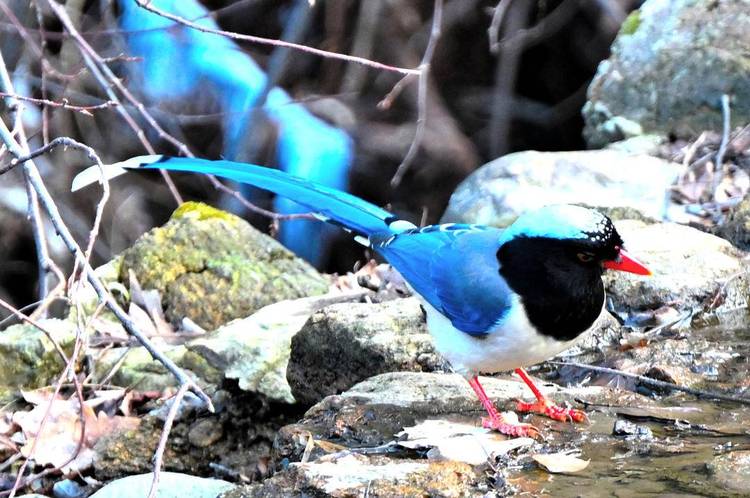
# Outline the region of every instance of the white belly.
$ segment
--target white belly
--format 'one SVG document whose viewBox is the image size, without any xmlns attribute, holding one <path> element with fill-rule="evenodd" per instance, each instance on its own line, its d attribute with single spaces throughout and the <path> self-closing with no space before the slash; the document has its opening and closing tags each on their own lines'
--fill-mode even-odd
<svg viewBox="0 0 750 498">
<path fill-rule="evenodd" d="M 471 376 L 480 373 L 491 373 L 510 370 L 535 364 L 548 359 L 569 348 L 584 336 L 584 333 L 570 341 L 561 341 L 538 333 L 523 312 L 511 313 L 497 330 L 483 336 L 472 336 L 455 328 L 448 319 L 428 303 L 423 301 L 427 316 L 427 325 L 434 339 L 436 348 L 452 365 L 458 373 Z M 514 306 L 513 309 L 522 310 L 521 306 Z"/>
</svg>

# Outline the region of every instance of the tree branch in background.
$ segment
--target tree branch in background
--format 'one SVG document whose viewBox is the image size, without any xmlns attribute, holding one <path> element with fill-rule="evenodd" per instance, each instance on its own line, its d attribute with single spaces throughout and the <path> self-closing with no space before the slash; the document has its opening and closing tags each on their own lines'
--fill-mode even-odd
<svg viewBox="0 0 750 498">
<path fill-rule="evenodd" d="M 418 80 L 418 95 L 417 99 L 418 113 L 417 124 L 414 138 L 405 157 L 397 169 L 391 180 L 391 186 L 396 187 L 400 184 L 403 178 L 417 154 L 423 138 L 426 124 L 428 89 L 428 82 L 429 78 L 431 61 L 437 44 L 441 34 L 442 19 L 443 11 L 443 0 L 435 0 L 433 12 L 433 20 L 429 40 L 419 67 Z"/>
</svg>

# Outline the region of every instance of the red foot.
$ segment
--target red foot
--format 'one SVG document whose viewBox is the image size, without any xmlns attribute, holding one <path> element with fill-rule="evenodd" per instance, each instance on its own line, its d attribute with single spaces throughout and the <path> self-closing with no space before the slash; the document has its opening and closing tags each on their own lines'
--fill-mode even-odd
<svg viewBox="0 0 750 498">
<path fill-rule="evenodd" d="M 531 412 L 544 415 L 551 419 L 563 422 L 569 421 L 574 422 L 581 423 L 588 420 L 586 413 L 580 410 L 560 407 L 548 399 L 544 398 L 535 402 L 529 402 L 517 401 L 517 410 L 520 412 Z"/>
<path fill-rule="evenodd" d="M 515 437 L 525 436 L 535 438 L 539 438 L 540 434 L 537 428 L 530 424 L 519 423 L 516 415 L 512 413 L 505 415 L 498 412 L 494 405 L 487 396 L 477 377 L 476 376 L 469 379 L 469 383 L 476 393 L 489 416 L 482 418 L 482 423 L 483 427 L 500 432 L 500 433 Z"/>
<path fill-rule="evenodd" d="M 497 431 L 503 434 L 514 437 L 530 437 L 536 439 L 542 438 L 539 431 L 535 426 L 525 423 L 520 423 L 517 421 L 512 421 L 501 415 L 497 417 L 482 417 L 482 426 L 485 428 Z"/>
</svg>

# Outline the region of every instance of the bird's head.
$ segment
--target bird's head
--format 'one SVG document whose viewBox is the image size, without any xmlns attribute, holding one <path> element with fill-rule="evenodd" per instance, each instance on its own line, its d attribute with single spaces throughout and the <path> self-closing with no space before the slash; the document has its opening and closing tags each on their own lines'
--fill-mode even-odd
<svg viewBox="0 0 750 498">
<path fill-rule="evenodd" d="M 643 275 L 650 275 L 651 271 L 626 252 L 623 247 L 623 241 L 610 218 L 595 210 L 573 205 L 551 205 L 525 213 L 502 233 L 500 258 L 503 251 L 525 254 L 520 259 L 528 259 L 536 254 L 565 273 L 581 270 L 590 275 L 594 274 L 600 275 L 605 268 Z"/>
</svg>

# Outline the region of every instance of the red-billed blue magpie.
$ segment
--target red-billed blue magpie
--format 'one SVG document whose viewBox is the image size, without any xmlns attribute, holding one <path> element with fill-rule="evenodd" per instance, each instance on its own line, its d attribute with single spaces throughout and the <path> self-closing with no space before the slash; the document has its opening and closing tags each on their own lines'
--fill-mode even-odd
<svg viewBox="0 0 750 498">
<path fill-rule="evenodd" d="M 543 361 L 570 347 L 592 326 L 603 310 L 606 295 L 601 277 L 605 268 L 647 275 L 649 270 L 626 253 L 622 241 L 611 220 L 595 210 L 569 205 L 548 206 L 522 215 L 507 229 L 465 224 L 448 224 L 419 227 L 355 196 L 271 169 L 243 163 L 160 156 L 141 156 L 105 167 L 105 175 L 110 179 L 130 169 L 161 169 L 211 174 L 259 187 L 289 198 L 311 210 L 320 219 L 340 226 L 354 233 L 357 239 L 379 253 L 401 274 L 425 307 L 428 327 L 435 340 L 435 346 L 468 381 L 488 413 L 482 425 L 510 435 L 540 435 L 534 426 L 510 420 L 496 409 L 479 383 L 478 374 L 514 370 L 535 394 L 537 401 L 532 403 L 519 402 L 518 410 L 540 413 L 557 420 L 585 421 L 586 417 L 583 411 L 557 406 L 542 395 L 522 368 Z M 101 169 L 92 166 L 74 178 L 73 190 L 98 181 Z"/>
</svg>

